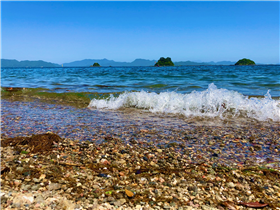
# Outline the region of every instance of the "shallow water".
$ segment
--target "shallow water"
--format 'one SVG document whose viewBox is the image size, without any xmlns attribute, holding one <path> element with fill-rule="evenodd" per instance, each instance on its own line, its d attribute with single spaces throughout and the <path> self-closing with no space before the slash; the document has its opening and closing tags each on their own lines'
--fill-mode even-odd
<svg viewBox="0 0 280 210">
<path fill-rule="evenodd" d="M 30 102 L 19 102 L 21 101 L 10 102 L 6 100 L 2 100 L 1 103 L 2 107 L 1 112 L 3 121 L 2 124 L 2 134 L 12 137 L 20 135 L 30 135 L 50 131 L 58 134 L 65 138 L 70 138 L 80 140 L 94 140 L 100 143 L 104 140 L 105 135 L 113 135 L 116 133 L 120 133 L 128 127 L 134 127 L 138 130 L 143 129 L 151 129 L 156 130 L 160 127 L 177 128 L 189 128 L 189 125 L 181 119 L 175 118 L 165 118 L 163 119 L 158 116 L 138 112 L 136 116 L 134 112 L 110 111 L 85 108 L 80 109 L 69 106 L 65 106 L 61 105 L 42 103 L 38 101 Z"/>
<path fill-rule="evenodd" d="M 191 153 L 195 161 L 196 156 L 210 159 L 218 157 L 219 162 L 227 165 L 238 164 L 245 164 L 248 160 L 262 165 L 273 164 L 272 167 L 279 167 L 280 162 L 278 153 L 275 149 L 279 148 L 279 138 L 280 132 L 278 123 L 268 122 L 262 122 L 245 118 L 239 121 L 225 121 L 218 118 L 205 118 L 197 117 L 188 119 L 172 115 L 163 116 L 139 110 L 127 109 L 115 111 L 91 109 L 88 108 L 80 109 L 69 106 L 43 103 L 39 101 L 29 102 L 11 101 L 1 100 L 1 106 L 2 122 L 1 126 L 2 138 L 31 135 L 45 133 L 49 131 L 57 134 L 64 138 L 68 138 L 83 141 L 92 141 L 96 143 L 102 143 L 107 135 L 119 138 L 123 141 L 129 143 L 134 141 L 138 143 L 152 143 L 149 145 L 161 145 L 166 148 L 176 143 L 175 149 L 179 151 L 183 148 Z M 248 149 L 257 145 L 261 145 L 262 150 L 257 150 L 253 152 Z M 257 142 L 249 142 L 249 136 L 256 136 Z M 235 137 L 227 137 L 232 135 Z"/>
</svg>

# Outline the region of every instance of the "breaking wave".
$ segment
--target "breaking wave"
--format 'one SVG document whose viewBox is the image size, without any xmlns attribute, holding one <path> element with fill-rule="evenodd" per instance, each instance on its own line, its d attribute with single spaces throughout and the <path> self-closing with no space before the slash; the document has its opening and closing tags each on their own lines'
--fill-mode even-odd
<svg viewBox="0 0 280 210">
<path fill-rule="evenodd" d="M 188 117 L 194 117 L 198 116 L 203 117 L 218 117 L 222 118 L 247 117 L 256 119 L 262 121 L 266 121 L 271 120 L 276 121 L 280 121 L 280 100 L 276 100 L 272 99 L 268 91 L 263 98 L 249 97 L 245 96 L 238 92 L 220 88 L 219 90 L 212 82 L 205 91 L 194 91 L 188 94 L 183 94 L 175 92 L 162 92 L 158 94 L 154 92 L 149 93 L 144 91 L 136 92 L 125 92 L 116 97 L 112 95 L 106 99 L 92 99 L 88 107 L 93 107 L 99 109 L 112 109 L 127 108 L 131 107 L 141 109 L 145 109 L 154 113 L 175 114 L 179 114 Z"/>
</svg>

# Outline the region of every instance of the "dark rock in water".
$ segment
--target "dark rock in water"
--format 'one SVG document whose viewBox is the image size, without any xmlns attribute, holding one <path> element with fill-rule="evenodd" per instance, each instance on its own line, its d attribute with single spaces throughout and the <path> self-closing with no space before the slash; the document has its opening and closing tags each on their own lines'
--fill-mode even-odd
<svg viewBox="0 0 280 210">
<path fill-rule="evenodd" d="M 254 150 L 258 151 L 262 150 L 262 147 L 259 145 L 254 145 L 253 148 L 254 146 Z"/>
<path fill-rule="evenodd" d="M 178 145 L 178 143 L 174 142 L 170 143 L 167 145 L 168 148 L 173 147 L 177 147 Z"/>
<path fill-rule="evenodd" d="M 125 150 L 121 150 L 120 153 L 123 154 L 127 153 L 127 151 Z"/>
<path fill-rule="evenodd" d="M 186 140 L 191 140 L 193 138 L 191 136 L 187 135 L 183 138 Z"/>
<path fill-rule="evenodd" d="M 143 160 L 148 161 L 148 159 L 145 155 L 143 158 Z"/>
<path fill-rule="evenodd" d="M 135 144 L 139 143 L 134 139 L 133 139 L 129 141 L 131 142 L 129 143 Z"/>
<path fill-rule="evenodd" d="M 213 157 L 217 157 L 220 156 L 216 153 L 213 153 L 212 156 Z"/>
</svg>

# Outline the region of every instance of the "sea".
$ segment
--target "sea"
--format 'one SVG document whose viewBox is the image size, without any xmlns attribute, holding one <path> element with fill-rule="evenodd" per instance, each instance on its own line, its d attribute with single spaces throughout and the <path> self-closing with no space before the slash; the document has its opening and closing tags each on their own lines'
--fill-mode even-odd
<svg viewBox="0 0 280 210">
<path fill-rule="evenodd" d="M 280 65 L 230 66 L 216 66 L 185 66 L 163 67 L 145 67 L 141 66 L 135 67 L 69 67 L 47 68 L 1 68 L 1 87 L 39 88 L 43 91 L 57 93 L 67 93 L 72 92 L 77 93 L 86 92 L 95 94 L 89 94 L 90 100 L 88 108 L 100 110 L 111 110 L 130 109 L 130 112 L 141 110 L 145 110 L 146 112 L 159 114 L 163 117 L 167 117 L 171 115 L 186 118 L 196 117 L 219 118 L 223 119 L 228 118 L 233 119 L 241 117 L 255 119 L 259 121 L 272 121 L 276 122 L 280 121 Z M 109 97 L 100 97 L 104 94 L 109 95 Z"/>
<path fill-rule="evenodd" d="M 186 66 L 164 67 L 91 67 L 29 68 L 1 68 L 1 138 L 28 136 L 49 132 L 54 133 L 63 138 L 79 141 L 86 141 L 102 144 L 109 136 L 119 139 L 126 144 L 138 143 L 163 148 L 169 147 L 175 144 L 179 146 L 172 148 L 179 152 L 193 151 L 191 158 L 194 163 L 203 158 L 209 158 L 219 155 L 218 162 L 226 165 L 252 163 L 274 168 L 280 168 L 279 150 L 280 118 L 280 66 L 257 66 Z M 255 141 L 250 142 L 250 137 L 262 143 L 261 150 L 252 152 L 248 149 L 257 145 Z M 226 146 L 220 147 L 220 142 Z M 212 145 L 211 140 L 217 143 Z M 218 150 L 219 154 L 212 152 Z M 81 107 L 76 105 L 81 102 Z"/>
</svg>

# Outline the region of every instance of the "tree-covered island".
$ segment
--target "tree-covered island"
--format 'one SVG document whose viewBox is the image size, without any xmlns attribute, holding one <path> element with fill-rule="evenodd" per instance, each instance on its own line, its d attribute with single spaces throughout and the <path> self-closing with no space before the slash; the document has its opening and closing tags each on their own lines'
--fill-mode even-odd
<svg viewBox="0 0 280 210">
<path fill-rule="evenodd" d="M 89 67 L 100 67 L 100 64 L 98 63 L 94 63 L 94 64 Z"/>
<path fill-rule="evenodd" d="M 240 59 L 239 61 L 234 64 L 236 65 L 255 65 L 255 62 L 249 59 L 243 58 L 244 59 Z"/>
<path fill-rule="evenodd" d="M 174 66 L 174 64 L 171 59 L 170 57 L 164 58 L 165 57 L 161 57 L 157 62 L 155 65 L 156 66 Z"/>
</svg>

